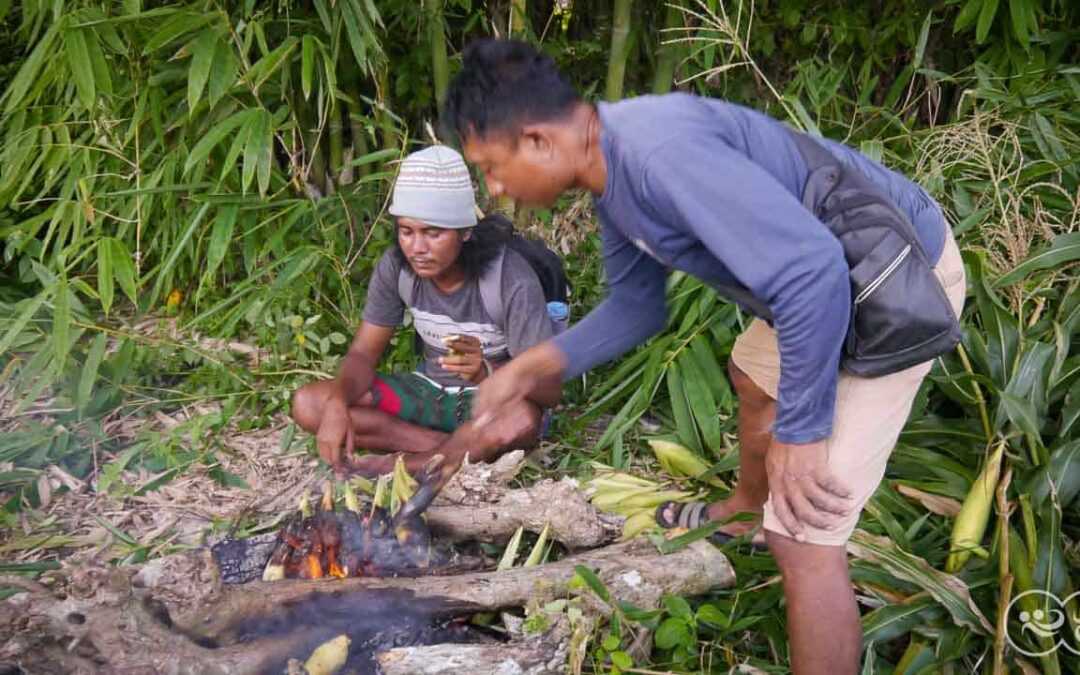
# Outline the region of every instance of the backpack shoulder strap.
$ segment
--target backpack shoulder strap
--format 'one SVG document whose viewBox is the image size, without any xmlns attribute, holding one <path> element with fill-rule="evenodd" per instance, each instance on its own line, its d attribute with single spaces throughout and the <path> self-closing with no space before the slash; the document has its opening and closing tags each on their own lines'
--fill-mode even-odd
<svg viewBox="0 0 1080 675">
<path fill-rule="evenodd" d="M 415 283 L 417 278 L 414 272 L 407 262 L 400 267 L 398 277 L 398 293 L 406 307 L 411 307 L 414 303 L 414 299 Z"/>
<path fill-rule="evenodd" d="M 497 255 L 480 277 L 478 281 L 480 295 L 485 311 L 492 320 L 501 323 L 505 313 L 502 292 L 503 267 L 508 246 L 503 246 Z"/>
</svg>

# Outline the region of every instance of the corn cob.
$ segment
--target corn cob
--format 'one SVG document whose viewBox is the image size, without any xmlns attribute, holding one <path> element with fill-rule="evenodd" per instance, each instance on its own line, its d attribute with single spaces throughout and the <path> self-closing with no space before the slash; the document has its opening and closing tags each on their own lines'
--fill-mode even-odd
<svg viewBox="0 0 1080 675">
<path fill-rule="evenodd" d="M 1002 438 L 993 451 L 979 476 L 975 480 L 962 506 L 954 524 L 950 540 L 950 552 L 947 558 L 945 568 L 947 572 L 953 573 L 959 570 L 967 561 L 974 550 L 981 550 L 981 541 L 990 516 L 1006 443 Z"/>
<path fill-rule="evenodd" d="M 698 455 L 680 444 L 668 441 L 654 439 L 648 442 L 662 468 L 673 477 L 698 479 L 709 471 L 711 467 Z M 709 478 L 708 482 L 719 487 L 724 484 L 715 477 Z"/>
<path fill-rule="evenodd" d="M 314 650 L 304 665 L 305 670 L 308 675 L 331 675 L 339 670 L 348 661 L 348 650 L 351 640 L 345 635 L 341 635 L 322 644 Z"/>
</svg>

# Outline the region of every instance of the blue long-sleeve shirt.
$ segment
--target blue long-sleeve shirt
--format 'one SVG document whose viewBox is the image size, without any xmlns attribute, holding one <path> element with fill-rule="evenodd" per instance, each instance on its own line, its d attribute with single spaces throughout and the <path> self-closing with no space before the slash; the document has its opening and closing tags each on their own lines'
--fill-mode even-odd
<svg viewBox="0 0 1080 675">
<path fill-rule="evenodd" d="M 595 198 L 610 295 L 571 329 L 554 339 L 568 360 L 567 379 L 614 358 L 659 332 L 666 323 L 665 281 L 668 269 L 678 269 L 699 277 L 771 324 L 777 330 L 781 367 L 774 437 L 786 443 L 809 443 L 830 436 L 840 356 L 850 314 L 849 271 L 840 244 L 823 223 L 800 204 L 808 170 L 789 133 L 778 121 L 755 111 L 719 100 L 673 94 L 659 97 L 643 97 L 598 106 L 607 179 L 603 193 Z M 945 222 L 935 201 L 913 182 L 841 144 L 826 141 L 825 146 L 837 159 L 859 170 L 890 195 L 913 222 L 930 262 L 936 262 L 944 244 Z"/>
</svg>

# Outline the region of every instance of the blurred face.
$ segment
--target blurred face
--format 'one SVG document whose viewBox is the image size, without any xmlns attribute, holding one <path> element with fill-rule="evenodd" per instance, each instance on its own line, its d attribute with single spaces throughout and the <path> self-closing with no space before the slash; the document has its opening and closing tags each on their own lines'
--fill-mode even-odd
<svg viewBox="0 0 1080 675">
<path fill-rule="evenodd" d="M 469 135 L 463 147 L 464 156 L 483 176 L 489 192 L 494 196 L 505 195 L 517 202 L 537 206 L 549 205 L 573 185 L 573 167 L 563 153 L 558 152 L 551 136 L 541 131 L 524 131 L 514 138 L 506 134 L 490 133 L 483 137 L 473 134 Z"/>
<path fill-rule="evenodd" d="M 471 229 L 461 230 L 435 227 L 411 218 L 402 217 L 397 219 L 397 234 L 399 246 L 417 276 L 424 278 L 439 278 L 455 269 L 462 244 L 471 234 Z"/>
</svg>

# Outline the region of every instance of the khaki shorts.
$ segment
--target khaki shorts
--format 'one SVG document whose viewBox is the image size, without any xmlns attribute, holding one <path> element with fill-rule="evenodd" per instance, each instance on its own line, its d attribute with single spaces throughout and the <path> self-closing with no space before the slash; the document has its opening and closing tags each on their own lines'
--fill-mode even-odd
<svg viewBox="0 0 1080 675">
<path fill-rule="evenodd" d="M 890 454 L 909 415 L 912 404 L 922 381 L 930 371 L 933 360 L 893 374 L 876 378 L 862 378 L 841 372 L 838 380 L 833 431 L 827 441 L 828 469 L 852 491 L 857 508 L 828 531 L 805 525 L 806 542 L 823 545 L 844 545 L 856 527 L 861 510 L 882 480 Z M 764 321 L 756 318 L 734 344 L 732 358 L 736 366 L 775 401 L 780 373 L 780 360 L 775 331 Z M 948 231 L 942 254 L 934 270 L 958 316 L 962 308 L 966 292 L 965 272 L 958 247 L 952 234 Z M 764 529 L 790 536 L 778 519 L 770 498 L 765 504 Z"/>
</svg>

